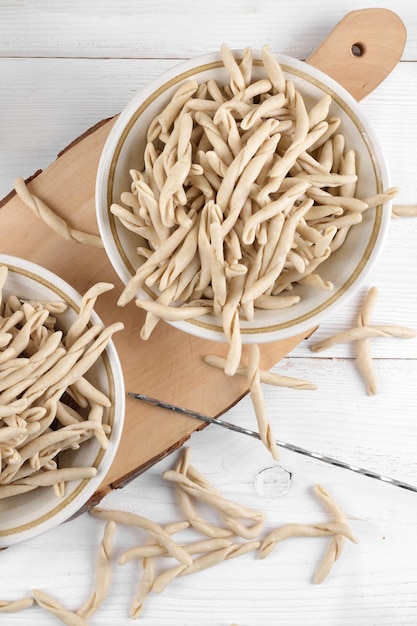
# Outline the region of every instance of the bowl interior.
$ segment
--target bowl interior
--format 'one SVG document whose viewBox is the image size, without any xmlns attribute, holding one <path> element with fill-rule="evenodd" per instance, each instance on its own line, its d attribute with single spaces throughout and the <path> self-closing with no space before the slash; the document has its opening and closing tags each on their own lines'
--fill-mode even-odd
<svg viewBox="0 0 417 626">
<path fill-rule="evenodd" d="M 65 453 L 64 460 L 60 459 L 60 466 L 94 466 L 98 473 L 93 478 L 66 483 L 65 496 L 61 499 L 54 494 L 52 487 L 38 488 L 27 493 L 0 500 L 0 547 L 7 546 L 39 534 L 71 517 L 85 504 L 102 482 L 114 458 L 123 428 L 125 395 L 121 366 L 114 346 L 111 341 L 106 349 L 86 375 L 87 379 L 111 399 L 111 408 L 105 409 L 104 422 L 111 426 L 108 448 L 104 451 L 94 437 L 82 443 L 78 450 L 72 450 Z M 57 276 L 41 267 L 18 258 L 0 254 L 0 265 L 8 266 L 8 278 L 3 292 L 6 297 L 12 294 L 27 299 L 57 301 L 64 301 L 67 305 L 67 310 L 59 316 L 57 327 L 63 330 L 67 329 L 77 316 L 81 302 L 81 295 Z M 94 323 L 101 323 L 99 318 L 94 312 L 90 319 Z"/>
<path fill-rule="evenodd" d="M 99 167 L 96 187 L 97 215 L 100 231 L 108 257 L 123 283 L 127 283 L 141 262 L 136 252 L 138 236 L 127 230 L 110 212 L 110 204 L 120 202 L 121 193 L 130 189 L 131 180 L 129 170 L 142 168 L 147 128 L 154 117 L 167 103 L 183 81 L 193 79 L 200 83 L 214 78 L 220 83 L 227 84 L 229 79 L 228 71 L 222 66 L 220 55 L 211 54 L 186 62 L 169 71 L 138 94 L 121 114 L 107 140 Z M 324 291 L 303 285 L 297 285 L 290 295 L 300 295 L 300 302 L 292 307 L 277 311 L 257 310 L 253 321 L 241 320 L 242 341 L 247 343 L 276 340 L 291 336 L 315 326 L 336 307 L 341 305 L 357 289 L 373 266 L 381 247 L 389 224 L 390 208 L 387 203 L 365 212 L 363 222 L 351 228 L 344 245 L 320 266 L 320 276 L 334 284 L 333 291 Z M 338 131 L 346 137 L 347 149 L 356 150 L 358 172 L 357 197 L 369 197 L 389 187 L 388 172 L 380 146 L 358 104 L 341 86 L 321 72 L 303 62 L 282 55 L 278 57 L 287 79 L 292 80 L 309 108 L 327 93 L 332 97 L 330 115 L 342 118 Z M 207 338 L 224 341 L 225 337 L 218 319 L 212 314 L 196 319 L 172 323 L 186 332 Z M 259 60 L 254 61 L 253 80 L 265 77 L 265 72 Z M 140 297 L 155 297 L 148 288 Z"/>
</svg>

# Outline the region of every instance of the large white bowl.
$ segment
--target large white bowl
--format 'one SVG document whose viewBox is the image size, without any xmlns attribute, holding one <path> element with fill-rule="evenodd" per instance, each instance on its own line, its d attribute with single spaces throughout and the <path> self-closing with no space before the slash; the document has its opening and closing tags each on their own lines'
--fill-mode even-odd
<svg viewBox="0 0 417 626">
<path fill-rule="evenodd" d="M 140 91 L 120 114 L 105 144 L 99 165 L 96 183 L 96 206 L 98 225 L 108 258 L 124 284 L 128 282 L 141 262 L 136 252 L 138 238 L 124 227 L 110 212 L 111 203 L 120 203 L 121 192 L 130 190 L 129 170 L 142 168 L 147 128 L 154 117 L 168 102 L 182 82 L 191 79 L 201 83 L 213 78 L 222 83 L 228 83 L 228 72 L 222 65 L 220 52 L 198 57 L 182 63 L 163 74 Z M 261 342 L 283 339 L 314 327 L 349 299 L 359 288 L 373 267 L 381 250 L 390 222 L 390 202 L 366 212 L 361 223 L 352 227 L 343 246 L 320 266 L 320 274 L 335 285 L 331 292 L 298 285 L 291 295 L 300 294 L 300 303 L 289 308 L 277 311 L 256 310 L 253 321 L 241 320 L 243 343 Z M 380 145 L 360 106 L 346 90 L 326 75 L 304 62 L 282 55 L 276 55 L 287 79 L 291 79 L 308 104 L 316 102 L 325 94 L 330 94 L 333 102 L 329 113 L 342 119 L 338 132 L 344 133 L 349 148 L 356 150 L 359 180 L 357 187 L 357 197 L 368 197 L 387 189 L 390 184 L 388 171 Z M 172 323 L 176 327 L 194 335 L 218 341 L 226 341 L 219 318 L 211 314 L 197 319 Z M 254 67 L 253 79 L 264 76 L 260 63 Z M 140 297 L 151 298 L 154 294 L 149 290 L 139 292 Z M 254 57 L 259 59 L 261 55 L 254 53 Z"/>
<path fill-rule="evenodd" d="M 52 487 L 38 488 L 27 493 L 0 500 L 0 547 L 4 547 L 36 536 L 58 525 L 73 516 L 84 506 L 100 485 L 109 469 L 115 456 L 122 432 L 125 412 L 125 392 L 121 365 L 114 344 L 110 341 L 102 355 L 86 374 L 86 378 L 111 399 L 111 407 L 105 410 L 104 421 L 111 426 L 108 449 L 102 450 L 95 437 L 81 444 L 79 449 L 66 454 L 65 465 L 92 466 L 97 469 L 97 474 L 93 478 L 66 483 L 65 496 L 60 500 L 54 493 Z M 3 291 L 6 297 L 11 294 L 27 299 L 57 301 L 64 301 L 67 305 L 66 312 L 58 316 L 57 327 L 65 331 L 77 316 L 81 302 L 81 295 L 72 287 L 56 275 L 40 266 L 17 257 L 0 254 L 0 265 L 8 266 L 8 278 Z M 93 312 L 90 319 L 93 324 L 101 323 L 99 317 Z"/>
</svg>

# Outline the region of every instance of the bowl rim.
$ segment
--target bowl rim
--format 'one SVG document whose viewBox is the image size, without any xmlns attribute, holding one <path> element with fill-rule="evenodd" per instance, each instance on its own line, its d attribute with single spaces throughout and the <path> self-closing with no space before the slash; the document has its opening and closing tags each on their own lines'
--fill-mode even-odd
<svg viewBox="0 0 417 626">
<path fill-rule="evenodd" d="M 98 166 L 95 189 L 97 222 L 106 253 L 117 274 L 125 285 L 135 271 L 123 250 L 116 230 L 115 219 L 110 210 L 114 179 L 117 162 L 129 132 L 142 113 L 158 96 L 171 87 L 193 77 L 197 73 L 222 66 L 221 52 L 217 51 L 195 57 L 179 63 L 168 69 L 138 91 L 119 115 L 105 142 Z M 370 238 L 362 256 L 346 281 L 318 306 L 290 320 L 278 322 L 263 328 L 241 328 L 242 343 L 260 343 L 283 339 L 314 328 L 349 299 L 355 290 L 365 281 L 377 262 L 389 229 L 391 209 L 391 200 L 375 207 L 375 217 Z M 345 88 L 328 75 L 306 62 L 287 55 L 274 53 L 284 72 L 290 72 L 320 88 L 330 94 L 332 98 L 348 115 L 360 132 L 372 164 L 378 193 L 390 187 L 389 169 L 380 143 L 369 121 L 357 101 Z M 168 322 L 173 326 L 199 337 L 211 338 L 215 341 L 228 342 L 221 326 L 200 317 L 184 322 Z M 254 65 L 261 65 L 259 50 L 253 50 Z M 237 59 L 242 56 L 244 50 L 231 50 Z M 117 250 L 117 263 L 111 253 L 114 244 Z M 154 297 L 150 289 L 144 288 L 149 297 Z M 111 233 L 111 242 L 109 238 L 109 228 Z"/>
<path fill-rule="evenodd" d="M 105 450 L 99 448 L 91 465 L 98 470 L 96 476 L 78 481 L 73 481 L 78 483 L 62 500 L 57 498 L 55 503 L 45 512 L 31 519 L 5 527 L 0 527 L 0 548 L 9 546 L 39 535 L 69 519 L 79 512 L 88 501 L 102 482 L 108 472 L 117 452 L 123 430 L 125 414 L 125 389 L 121 363 L 113 341 L 111 339 L 102 354 L 107 380 L 115 401 L 109 412 L 109 422 L 112 428 L 109 440 L 109 447 Z M 12 255 L 0 253 L 0 266 L 7 266 L 10 272 L 17 274 L 42 285 L 47 289 L 56 294 L 57 298 L 66 302 L 71 309 L 78 313 L 80 309 L 82 295 L 73 287 L 55 273 L 33 262 Z M 96 312 L 92 311 L 90 318 L 90 323 L 97 324 L 104 324 Z M 35 491 L 28 493 L 34 498 Z"/>
</svg>

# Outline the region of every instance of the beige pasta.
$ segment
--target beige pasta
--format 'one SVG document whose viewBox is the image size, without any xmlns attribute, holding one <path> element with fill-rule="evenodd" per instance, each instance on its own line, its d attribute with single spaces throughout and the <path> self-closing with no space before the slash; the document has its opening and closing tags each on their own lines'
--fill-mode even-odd
<svg viewBox="0 0 417 626">
<path fill-rule="evenodd" d="M 162 527 L 151 520 L 139 515 L 127 512 L 112 510 L 101 509 L 96 507 L 91 512 L 94 516 L 121 524 L 136 526 L 145 530 L 161 544 L 165 547 L 172 556 L 185 565 L 191 564 L 192 560 L 189 554 L 178 544 L 173 541 L 170 536 Z"/>
<path fill-rule="evenodd" d="M 255 344 L 250 346 L 247 369 L 247 377 L 249 389 L 258 425 L 260 436 L 262 441 L 274 459 L 279 459 L 279 451 L 274 436 L 271 424 L 267 416 L 265 401 L 261 386 L 261 379 L 259 369 L 260 350 L 258 346 Z"/>
<path fill-rule="evenodd" d="M 396 338 L 409 339 L 417 337 L 417 331 L 412 328 L 402 326 L 385 324 L 375 325 L 371 324 L 371 317 L 378 295 L 378 291 L 376 287 L 371 287 L 367 292 L 363 306 L 357 320 L 358 325 L 350 329 L 343 331 L 318 342 L 313 343 L 309 348 L 315 352 L 320 352 L 339 344 L 352 342 L 354 345 L 357 365 L 359 370 L 363 377 L 366 384 L 368 395 L 375 395 L 377 392 L 377 382 L 372 360 L 370 340 L 374 338 Z"/>
<path fill-rule="evenodd" d="M 281 387 L 286 387 L 301 390 L 316 390 L 316 385 L 305 380 L 290 377 L 286 376 L 259 368 L 260 382 L 271 385 Z M 203 359 L 206 363 L 222 370 L 226 367 L 227 361 L 225 358 L 214 355 L 208 355 Z M 236 375 L 247 376 L 247 367 L 241 364 L 236 371 Z"/>
<path fill-rule="evenodd" d="M 98 609 L 106 597 L 109 589 L 112 577 L 112 562 L 111 564 L 113 539 L 116 527 L 116 525 L 113 521 L 109 521 L 106 525 L 101 543 L 99 548 L 99 552 L 96 570 L 96 586 L 90 597 L 87 601 L 77 612 L 81 617 L 88 618 Z"/>
<path fill-rule="evenodd" d="M 223 85 L 210 81 L 199 85 L 193 80 L 180 85 L 163 111 L 149 124 L 142 171 L 131 170 L 132 186 L 121 194 L 121 205 L 113 205 L 111 211 L 125 226 L 146 240 L 137 247 L 142 263 L 121 294 L 118 304 L 124 306 L 132 299 L 147 312 L 141 337 L 147 340 L 159 319 L 173 322 L 197 317 L 213 312 L 219 319 L 229 346 L 226 374 L 233 375 L 240 364 L 242 339 L 241 319 L 252 319 L 257 309 L 277 309 L 295 305 L 301 300 L 298 294 L 286 296 L 281 293 L 303 285 L 331 291 L 334 285 L 321 272 L 321 266 L 345 241 L 351 229 L 363 220 L 363 213 L 395 197 L 396 187 L 363 199 L 357 195 L 358 174 L 355 154 L 340 130 L 341 119 L 330 115 L 331 96 L 308 105 L 291 80 L 287 80 L 278 62 L 265 45 L 261 57 L 262 74 L 255 81 L 253 53 L 248 47 L 239 60 L 225 44 L 220 52 L 230 80 Z M 155 291 L 154 303 L 138 294 L 144 286 Z"/>
<path fill-rule="evenodd" d="M 330 542 L 325 554 L 315 571 L 313 579 L 314 583 L 319 584 L 323 582 L 329 573 L 334 563 L 342 554 L 345 544 L 346 538 L 355 543 L 359 542 L 348 525 L 345 513 L 322 485 L 316 485 L 313 491 L 323 503 L 334 518 L 334 522 L 329 522 L 311 525 L 306 524 L 292 523 L 281 526 L 269 533 L 266 538 L 262 541 L 258 554 L 259 558 L 264 558 L 269 555 L 276 547 L 279 542 L 294 536 L 315 537 L 331 536 Z"/>
<path fill-rule="evenodd" d="M 47 594 L 41 590 L 37 589 L 33 591 L 33 596 L 39 606 L 49 613 L 53 615 L 63 624 L 67 626 L 88 626 L 87 622 L 83 617 L 72 611 L 66 609 Z"/>
<path fill-rule="evenodd" d="M 0 270 L 0 282 L 2 286 L 2 301 L 0 305 L 0 323 L 5 341 L 0 351 L 0 500 L 42 487 L 52 487 L 58 498 L 65 496 L 65 484 L 72 480 L 85 480 L 98 474 L 95 467 L 65 467 L 58 464 L 65 450 L 78 448 L 84 442 L 95 436 L 103 449 L 107 448 L 111 427 L 106 422 L 106 411 L 111 405 L 111 399 L 88 380 L 88 372 L 106 348 L 114 332 L 122 330 L 123 324 L 117 323 L 105 328 L 100 325 L 91 325 L 90 318 L 96 299 L 114 286 L 106 283 L 95 284 L 83 297 L 79 313 L 65 333 L 57 328 L 60 316 L 68 308 L 65 302 L 39 302 L 22 300 L 16 295 L 6 295 L 8 270 L 4 265 Z"/>
<path fill-rule="evenodd" d="M 392 216 L 395 217 L 417 217 L 417 205 L 401 205 L 397 204 L 399 205 L 394 205 L 392 208 Z"/>
<path fill-rule="evenodd" d="M 314 574 L 313 581 L 314 583 L 319 584 L 325 580 L 329 573 L 333 565 L 340 557 L 345 547 L 346 537 L 342 534 L 336 533 L 331 539 L 327 550 L 321 562 L 317 567 Z M 343 525 L 346 525 L 346 516 L 344 512 L 324 488 L 322 485 L 315 485 L 314 491 L 324 504 L 337 522 Z"/>
<path fill-rule="evenodd" d="M 377 383 L 372 361 L 371 348 L 370 340 L 367 338 L 358 340 L 355 344 L 356 361 L 360 372 L 363 376 L 367 386 L 368 393 L 374 396 L 377 392 Z M 360 314 L 358 317 L 358 326 L 370 326 L 372 314 L 378 295 L 378 291 L 376 287 L 371 287 L 367 294 Z"/>
<path fill-rule="evenodd" d="M 34 601 L 32 597 L 24 597 L 26 598 L 21 598 L 17 600 L 8 601 L 0 600 L 0 613 L 12 613 L 17 612 L 23 610 L 32 606 Z"/>
<path fill-rule="evenodd" d="M 19 176 L 14 183 L 14 187 L 17 194 L 26 205 L 39 217 L 44 220 L 47 225 L 58 234 L 69 241 L 75 241 L 98 248 L 102 248 L 103 244 L 99 236 L 88 233 L 69 227 L 65 220 L 59 216 L 39 198 L 30 192 L 23 178 Z"/>
</svg>

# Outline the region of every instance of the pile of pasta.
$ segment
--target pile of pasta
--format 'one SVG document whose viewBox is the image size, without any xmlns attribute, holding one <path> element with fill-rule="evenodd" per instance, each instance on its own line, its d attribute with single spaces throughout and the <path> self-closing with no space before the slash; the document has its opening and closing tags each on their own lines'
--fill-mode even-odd
<svg viewBox="0 0 417 626">
<path fill-rule="evenodd" d="M 88 380 L 88 372 L 106 348 L 113 334 L 123 328 L 123 324 L 118 322 L 106 327 L 100 324 L 90 324 L 91 314 L 98 296 L 114 286 L 108 283 L 98 283 L 89 289 L 83 297 L 78 315 L 66 332 L 59 329 L 59 317 L 68 307 L 63 301 L 43 302 L 23 299 L 15 294 L 6 296 L 8 267 L 0 266 L 0 500 L 39 488 L 52 485 L 57 497 L 64 497 L 66 481 L 90 478 L 97 473 L 96 467 L 59 466 L 63 453 L 68 450 L 76 450 L 86 441 L 95 437 L 104 450 L 107 446 L 111 426 L 103 419 L 111 404 L 110 398 Z"/>
<path fill-rule="evenodd" d="M 73 626 L 87 626 L 87 621 L 101 606 L 107 597 L 111 586 L 115 562 L 122 566 L 134 560 L 139 562 L 141 575 L 139 583 L 131 603 L 129 614 L 133 620 L 142 614 L 147 599 L 153 594 L 160 594 L 179 577 L 187 576 L 217 565 L 224 561 L 253 553 L 260 559 L 268 557 L 283 540 L 293 537 L 328 537 L 329 541 L 325 554 L 314 572 L 313 582 L 319 584 L 323 582 L 342 553 L 347 539 L 357 544 L 356 538 L 347 522 L 346 514 L 322 485 L 316 485 L 313 491 L 332 517 L 331 521 L 310 524 L 300 523 L 285 524 L 265 533 L 263 513 L 226 498 L 190 462 L 190 448 L 184 448 L 178 462 L 174 468 L 163 473 L 163 478 L 174 485 L 178 502 L 184 518 L 163 526 L 148 518 L 132 512 L 94 507 L 90 513 L 106 522 L 99 548 L 95 574 L 95 585 L 85 602 L 76 610 L 68 609 L 42 590 L 36 589 L 31 596 L 12 602 L 0 602 L 0 612 L 14 612 L 28 607 L 34 602 L 65 624 Z M 114 540 L 117 527 L 128 525 L 145 533 L 145 541 L 133 546 L 118 556 Z M 219 521 L 210 519 L 210 510 L 216 514 Z M 196 530 L 201 536 L 196 540 Z"/>
<path fill-rule="evenodd" d="M 368 198 L 356 197 L 356 156 L 339 128 L 342 120 L 330 113 L 332 98 L 327 94 L 310 108 L 291 80 L 287 80 L 277 59 L 265 46 L 262 51 L 263 78 L 252 79 L 254 63 L 252 50 L 247 47 L 241 59 L 236 59 L 228 46 L 221 48 L 223 63 L 229 74 L 229 83 L 222 85 L 213 80 L 200 84 L 190 79 L 181 84 L 166 107 L 154 118 L 148 129 L 142 169 L 131 170 L 131 188 L 121 194 L 121 204 L 113 203 L 110 210 L 126 228 L 138 235 L 138 254 L 142 262 L 118 299 L 121 306 L 136 298 L 136 304 L 147 312 L 140 337 L 148 339 L 159 318 L 170 321 L 189 319 L 213 312 L 219 318 L 230 347 L 226 372 L 231 376 L 239 365 L 242 341 L 240 318 L 251 320 L 257 309 L 279 309 L 297 304 L 301 297 L 289 293 L 298 283 L 331 291 L 333 285 L 320 274 L 320 265 L 343 244 L 351 227 L 362 221 L 364 212 L 398 193 L 395 188 Z M 155 291 L 155 299 L 137 298 L 142 288 Z"/>
</svg>

